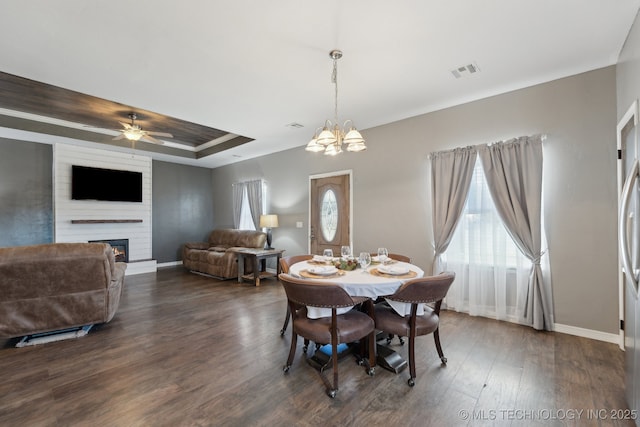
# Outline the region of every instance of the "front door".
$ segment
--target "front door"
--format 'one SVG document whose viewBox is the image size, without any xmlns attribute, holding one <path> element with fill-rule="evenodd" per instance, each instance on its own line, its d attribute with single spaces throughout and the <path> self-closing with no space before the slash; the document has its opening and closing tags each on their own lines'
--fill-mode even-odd
<svg viewBox="0 0 640 427">
<path fill-rule="evenodd" d="M 351 246 L 351 171 L 332 174 L 319 175 L 310 177 L 310 239 L 309 246 L 311 254 L 322 254 L 324 249 L 332 249 L 334 256 L 340 256 L 342 246 L 347 245 Z"/>
</svg>

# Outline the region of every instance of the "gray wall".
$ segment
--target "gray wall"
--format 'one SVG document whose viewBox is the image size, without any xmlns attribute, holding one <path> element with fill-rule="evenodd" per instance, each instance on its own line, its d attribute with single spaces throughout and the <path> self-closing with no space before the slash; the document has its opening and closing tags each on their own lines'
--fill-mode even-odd
<svg viewBox="0 0 640 427">
<path fill-rule="evenodd" d="M 183 243 L 194 241 L 206 241 L 209 233 L 213 227 L 213 199 L 210 169 L 157 161 L 153 161 L 152 178 L 152 206 L 153 220 L 152 249 L 153 257 L 159 263 L 181 260 L 181 250 Z"/>
<path fill-rule="evenodd" d="M 422 268 L 429 272 L 433 256 L 427 156 L 430 152 L 545 132 L 548 137 L 544 144 L 545 166 L 544 202 L 546 206 L 545 219 L 552 276 L 556 323 L 614 334 L 618 332 L 616 213 L 617 208 L 615 151 L 616 101 L 615 66 L 594 71 L 370 129 L 363 132 L 369 148 L 363 153 L 347 153 L 331 158 L 306 152 L 302 147 L 215 169 L 213 175 L 215 201 L 221 201 L 214 206 L 215 226 L 227 226 L 232 223 L 230 204 L 232 182 L 263 177 L 269 185 L 271 196 L 270 212 L 280 215 L 280 227 L 273 230 L 273 246 L 286 250 L 285 255 L 307 253 L 308 202 L 308 175 L 341 170 L 353 170 L 354 188 L 354 251 L 373 250 L 382 244 L 392 251 L 407 254 Z M 304 229 L 295 228 L 295 221 L 304 221 Z M 357 111 L 349 114 L 357 120 Z"/>
<path fill-rule="evenodd" d="M 53 242 L 53 209 L 52 186 L 52 147 L 48 145 L 0 138 L 0 196 L 0 247 L 48 243 Z"/>
</svg>

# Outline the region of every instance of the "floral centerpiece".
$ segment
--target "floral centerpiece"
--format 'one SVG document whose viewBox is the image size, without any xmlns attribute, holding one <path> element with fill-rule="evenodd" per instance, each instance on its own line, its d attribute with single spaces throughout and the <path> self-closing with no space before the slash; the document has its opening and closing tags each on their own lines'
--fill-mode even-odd
<svg viewBox="0 0 640 427">
<path fill-rule="evenodd" d="M 351 271 L 358 267 L 358 261 L 354 258 L 339 258 L 333 262 L 333 265 L 337 268 L 341 270 Z"/>
</svg>

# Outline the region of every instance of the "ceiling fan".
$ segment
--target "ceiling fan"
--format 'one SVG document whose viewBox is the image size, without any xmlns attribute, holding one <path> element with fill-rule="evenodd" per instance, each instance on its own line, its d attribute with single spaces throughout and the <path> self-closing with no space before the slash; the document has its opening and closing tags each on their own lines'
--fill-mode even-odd
<svg viewBox="0 0 640 427">
<path fill-rule="evenodd" d="M 143 130 L 140 126 L 135 123 L 137 116 L 135 113 L 129 113 L 128 115 L 131 120 L 131 123 L 118 122 L 124 127 L 119 130 L 121 134 L 112 139 L 115 140 L 119 140 L 125 138 L 133 142 L 141 140 L 162 145 L 163 141 L 154 138 L 154 136 L 170 138 L 174 138 L 172 134 L 163 132 L 155 132 Z"/>
</svg>

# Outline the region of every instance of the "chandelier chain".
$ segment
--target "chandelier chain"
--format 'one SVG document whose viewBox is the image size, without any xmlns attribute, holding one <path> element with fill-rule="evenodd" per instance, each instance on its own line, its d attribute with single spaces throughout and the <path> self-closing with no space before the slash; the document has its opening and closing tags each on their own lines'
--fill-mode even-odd
<svg viewBox="0 0 640 427">
<path fill-rule="evenodd" d="M 338 70 L 337 65 L 337 58 L 334 57 L 333 62 L 332 82 L 333 82 L 335 87 L 334 108 L 334 117 L 335 123 L 337 126 L 338 122 L 338 78 L 337 74 Z"/>
</svg>

